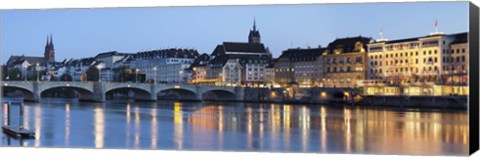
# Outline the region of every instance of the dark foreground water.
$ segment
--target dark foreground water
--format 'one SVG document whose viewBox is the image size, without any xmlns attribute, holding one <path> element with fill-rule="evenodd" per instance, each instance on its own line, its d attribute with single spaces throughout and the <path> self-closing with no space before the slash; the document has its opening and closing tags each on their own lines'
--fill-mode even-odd
<svg viewBox="0 0 480 157">
<path fill-rule="evenodd" d="M 112 101 L 105 103 L 80 103 L 73 100 L 57 99 L 45 99 L 40 103 L 25 103 L 25 127 L 35 131 L 37 135 L 36 139 L 26 140 L 19 140 L 10 138 L 1 132 L 1 146 L 54 147 L 102 148 L 145 149 L 202 150 L 249 151 L 282 152 L 341 153 L 384 154 L 404 154 L 465 155 L 468 150 L 468 123 L 466 111 L 403 110 L 377 108 L 324 106 L 316 105 L 251 104 L 245 103 L 184 103 L 164 101 L 156 103 L 148 103 Z M 12 124 L 18 124 L 18 105 L 12 105 Z M 0 115 L 4 125 L 4 111 L 3 106 Z"/>
</svg>

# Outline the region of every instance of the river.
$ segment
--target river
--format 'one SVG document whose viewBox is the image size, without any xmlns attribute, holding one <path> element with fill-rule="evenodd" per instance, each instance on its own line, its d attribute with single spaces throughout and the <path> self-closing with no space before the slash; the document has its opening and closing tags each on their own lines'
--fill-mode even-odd
<svg viewBox="0 0 480 157">
<path fill-rule="evenodd" d="M 72 99 L 51 99 L 45 98 L 39 103 L 25 103 L 24 117 L 25 127 L 34 131 L 37 135 L 35 139 L 21 140 L 11 138 L 4 134 L 0 134 L 0 146 L 53 147 L 143 149 L 184 150 L 286 152 L 329 153 L 374 154 L 452 155 L 466 155 L 468 151 L 468 116 L 467 111 L 458 111 L 414 109 L 379 108 L 326 105 L 297 105 L 246 103 L 198 102 L 185 102 L 159 101 L 155 103 L 119 101 L 108 101 L 104 103 L 94 103 L 78 102 Z M 19 104 L 15 104 L 11 107 L 12 117 L 12 124 L 18 124 L 19 110 Z M 4 108 L 2 107 L 0 114 L 2 125 L 5 121 Z M 3 98 L 2 102 L 11 101 Z"/>
</svg>

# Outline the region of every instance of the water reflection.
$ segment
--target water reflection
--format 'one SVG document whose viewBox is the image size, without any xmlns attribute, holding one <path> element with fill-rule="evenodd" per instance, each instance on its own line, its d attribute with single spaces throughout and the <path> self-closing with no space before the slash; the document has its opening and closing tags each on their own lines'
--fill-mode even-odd
<svg viewBox="0 0 480 157">
<path fill-rule="evenodd" d="M 126 117 L 125 115 L 126 119 L 126 145 L 127 149 L 130 145 L 130 137 L 131 139 L 130 133 L 130 129 L 131 113 L 131 104 L 129 103 L 127 103 L 126 108 L 126 113 L 125 111 Z"/>
<path fill-rule="evenodd" d="M 42 136 L 41 128 L 42 122 L 42 107 L 39 105 L 38 104 L 35 108 L 34 114 L 35 122 L 35 147 L 39 147 L 41 143 L 40 144 L 40 140 Z"/>
<path fill-rule="evenodd" d="M 85 103 L 73 104 L 69 102 L 56 101 L 47 103 L 25 105 L 25 126 L 34 130 L 37 136 L 29 145 L 29 140 L 21 141 L 13 139 L 5 139 L 3 134 L 0 145 L 51 146 L 64 146 L 94 148 L 140 148 L 163 149 L 247 151 L 261 151 L 276 152 L 280 151 L 307 152 L 354 153 L 436 155 L 463 155 L 467 153 L 468 143 L 468 132 L 467 113 L 463 111 L 437 111 L 425 110 L 403 111 L 397 110 L 354 107 L 312 106 L 298 105 L 258 104 L 226 103 L 210 103 L 206 104 L 196 103 L 163 102 L 155 103 L 143 103 L 133 102 L 129 103 L 109 102 L 105 104 Z M 2 117 L 5 111 L 2 107 Z"/>
<path fill-rule="evenodd" d="M 134 110 L 134 130 L 135 128 L 134 137 L 134 146 L 135 148 L 139 148 L 140 144 L 140 128 L 141 130 L 140 123 L 140 115 L 139 106 L 137 105 L 135 105 Z"/>
<path fill-rule="evenodd" d="M 104 146 L 105 122 L 104 112 L 102 107 L 97 105 L 94 110 L 94 120 L 95 138 L 95 148 L 103 148 Z"/>
<path fill-rule="evenodd" d="M 158 131 L 157 110 L 156 105 L 155 105 L 150 109 L 151 115 L 151 148 L 153 149 L 157 148 L 157 139 Z"/>
<path fill-rule="evenodd" d="M 173 117 L 174 121 L 174 141 L 177 149 L 183 149 L 183 121 L 182 108 L 181 103 L 175 102 L 174 105 L 174 113 Z"/>
<path fill-rule="evenodd" d="M 70 105 L 68 102 L 65 107 L 65 146 L 68 146 L 69 145 L 70 133 Z"/>
</svg>

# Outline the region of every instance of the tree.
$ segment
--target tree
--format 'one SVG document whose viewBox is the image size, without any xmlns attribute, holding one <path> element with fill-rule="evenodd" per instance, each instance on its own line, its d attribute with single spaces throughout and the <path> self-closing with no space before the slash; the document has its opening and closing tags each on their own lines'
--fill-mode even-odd
<svg viewBox="0 0 480 157">
<path fill-rule="evenodd" d="M 9 70 L 8 74 L 7 78 L 8 76 L 8 80 L 19 80 L 23 77 L 21 77 L 21 72 L 18 68 L 14 68 L 14 69 Z"/>
<path fill-rule="evenodd" d="M 116 74 L 114 80 L 120 82 L 132 81 L 131 80 L 132 69 L 125 66 L 121 66 L 121 67 L 114 69 L 114 73 Z"/>
<path fill-rule="evenodd" d="M 97 67 L 92 66 L 88 68 L 86 72 L 87 76 L 87 81 L 99 81 L 99 69 L 95 68 Z"/>
<path fill-rule="evenodd" d="M 61 81 L 73 81 L 72 76 L 66 73 L 65 73 L 61 75 L 60 80 Z"/>
</svg>

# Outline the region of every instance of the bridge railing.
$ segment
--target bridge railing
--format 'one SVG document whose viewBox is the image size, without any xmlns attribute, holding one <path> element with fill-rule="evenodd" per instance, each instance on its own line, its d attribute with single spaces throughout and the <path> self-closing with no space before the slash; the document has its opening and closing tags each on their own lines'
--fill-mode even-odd
<svg viewBox="0 0 480 157">
<path fill-rule="evenodd" d="M 161 85 L 170 86 L 195 86 L 214 87 L 232 88 L 237 87 L 246 87 L 244 86 L 237 86 L 217 85 L 201 85 L 197 84 L 179 83 L 159 83 L 153 84 L 155 83 L 139 82 L 101 82 L 103 83 L 111 85 L 116 84 L 122 84 L 141 85 L 147 85 L 145 84 L 152 85 L 163 86 Z M 32 81 L 16 80 L 2 80 L 3 85 L 4 83 L 10 84 L 14 83 L 17 84 L 21 83 L 22 84 L 27 84 L 38 83 L 42 84 L 57 83 L 63 84 L 78 85 L 88 84 L 89 85 L 96 83 L 98 81 L 48 81 L 42 80 L 38 81 L 36 80 Z"/>
</svg>

